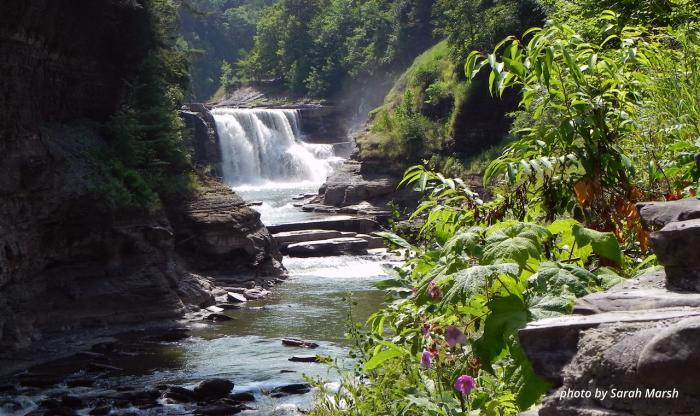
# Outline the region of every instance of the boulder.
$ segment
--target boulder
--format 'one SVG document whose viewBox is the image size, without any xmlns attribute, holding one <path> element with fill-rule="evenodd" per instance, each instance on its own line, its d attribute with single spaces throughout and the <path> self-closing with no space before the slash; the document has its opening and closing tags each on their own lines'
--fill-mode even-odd
<svg viewBox="0 0 700 416">
<path fill-rule="evenodd" d="M 311 241 L 291 244 L 286 248 L 289 255 L 303 257 L 326 256 L 331 256 L 347 254 L 366 254 L 368 249 L 368 241 L 363 239 L 354 237 L 345 237 L 332 239 Z"/>
<path fill-rule="evenodd" d="M 360 218 L 349 216 L 331 216 L 333 217 L 318 220 L 314 220 L 269 226 L 268 229 L 271 233 L 276 234 L 284 232 L 312 230 L 325 230 L 360 233 L 368 234 L 373 232 L 379 228 L 379 224 L 375 221 L 369 218 Z"/>
<path fill-rule="evenodd" d="M 376 249 L 383 248 L 385 247 L 384 243 L 384 239 L 381 237 L 368 235 L 366 234 L 357 234 L 356 237 L 364 240 L 368 242 L 368 249 Z"/>
<path fill-rule="evenodd" d="M 231 321 L 234 319 L 233 318 L 223 314 L 215 313 L 213 313 L 208 315 L 205 319 L 214 322 L 224 322 Z"/>
<path fill-rule="evenodd" d="M 194 391 L 178 386 L 169 386 L 163 394 L 163 398 L 169 399 L 175 402 L 193 402 L 197 400 L 197 395 Z"/>
<path fill-rule="evenodd" d="M 234 383 L 229 380 L 217 378 L 211 379 L 203 380 L 194 387 L 193 391 L 196 397 L 200 400 L 217 400 L 228 396 L 234 387 Z"/>
<path fill-rule="evenodd" d="M 250 392 L 238 392 L 240 393 L 235 393 L 231 394 L 228 398 L 235 401 L 240 402 L 252 402 L 256 400 L 254 395 Z"/>
<path fill-rule="evenodd" d="M 381 174 L 361 173 L 361 162 L 351 160 L 346 162 L 331 175 L 323 186 L 320 191 L 322 195 L 322 204 L 327 205 L 341 207 L 352 205 L 365 201 L 384 197 L 395 192 L 399 179 L 391 175 Z"/>
<path fill-rule="evenodd" d="M 264 298 L 268 296 L 271 292 L 268 290 L 260 288 L 255 288 L 251 289 L 247 289 L 244 294 L 245 298 L 255 300 Z"/>
<path fill-rule="evenodd" d="M 296 384 L 291 384 L 277 387 L 271 390 L 271 393 L 281 393 L 286 395 L 299 394 L 305 394 L 311 391 L 312 386 L 307 383 L 294 383 Z"/>
<path fill-rule="evenodd" d="M 691 220 L 672 222 L 668 223 L 660 230 L 651 234 L 652 245 L 659 262 L 664 266 L 666 274 L 668 287 L 674 289 L 686 290 L 700 292 L 700 256 L 697 255 L 697 251 L 700 246 L 700 219 L 691 219 Z"/>
<path fill-rule="evenodd" d="M 659 389 L 679 389 L 683 395 L 692 394 L 696 395 L 700 394 L 700 348 L 700 317 L 695 317 L 682 320 L 658 332 L 651 341 L 646 344 L 641 352 L 637 361 L 637 371 L 640 378 L 646 380 L 648 384 Z"/>
<path fill-rule="evenodd" d="M 295 338 L 286 338 L 282 340 L 282 344 L 286 346 L 306 348 L 313 349 L 317 348 L 319 346 L 317 343 L 305 341 L 301 339 Z"/>
<path fill-rule="evenodd" d="M 296 356 L 292 356 L 292 357 L 288 359 L 288 361 L 295 362 L 313 363 L 317 363 L 320 362 L 320 358 L 318 356 L 314 355 L 300 355 Z"/>
<path fill-rule="evenodd" d="M 700 199 L 696 198 L 689 198 L 681 200 L 666 202 L 645 202 L 637 204 L 637 209 L 644 223 L 647 227 L 659 229 L 670 223 L 695 219 L 700 219 Z"/>
<path fill-rule="evenodd" d="M 243 303 L 247 302 L 248 299 L 243 294 L 232 292 L 228 292 L 227 295 L 227 299 L 229 302 L 236 303 Z"/>
</svg>

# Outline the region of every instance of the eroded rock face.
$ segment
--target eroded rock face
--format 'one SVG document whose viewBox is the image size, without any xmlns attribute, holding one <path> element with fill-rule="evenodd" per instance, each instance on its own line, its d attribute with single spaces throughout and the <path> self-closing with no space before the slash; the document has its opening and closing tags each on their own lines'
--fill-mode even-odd
<svg viewBox="0 0 700 416">
<path fill-rule="evenodd" d="M 240 199 L 231 194 L 191 201 L 185 214 L 176 207 L 167 207 L 168 215 L 192 219 L 183 230 L 174 225 L 164 212 L 137 212 L 114 206 L 104 191 L 104 167 L 97 158 L 110 145 L 102 136 L 102 125 L 116 110 L 126 91 L 126 84 L 148 52 L 151 26 L 145 8 L 135 3 L 113 0 L 6 0 L 0 7 L 0 196 L 0 374 L 31 363 L 16 359 L 19 351 L 38 344 L 47 345 L 54 337 L 124 329 L 126 325 L 166 324 L 193 306 L 205 306 L 213 302 L 210 279 L 190 272 L 175 247 L 183 233 L 202 243 L 201 254 L 227 259 L 267 271 L 276 267 L 269 237 L 255 212 L 240 205 Z M 50 357 L 45 351 L 29 359 Z"/>
<path fill-rule="evenodd" d="M 354 161 L 347 161 L 332 175 L 330 176 L 319 192 L 321 196 L 321 202 L 326 205 L 341 207 L 358 204 L 364 201 L 368 201 L 377 200 L 388 196 L 395 192 L 399 181 L 397 177 L 385 174 L 375 174 L 361 173 L 361 163 Z"/>
<path fill-rule="evenodd" d="M 279 276 L 285 272 L 281 262 L 282 258 L 277 245 L 268 231 L 261 222 L 259 213 L 246 205 L 245 201 L 220 183 L 209 181 L 205 190 L 195 199 L 173 210 L 171 217 L 176 231 L 176 243 L 179 253 L 188 260 L 190 266 L 201 271 L 224 270 L 230 273 L 252 275 L 259 278 Z"/>
<path fill-rule="evenodd" d="M 206 169 L 209 176 L 221 177 L 223 174 L 220 165 L 222 161 L 218 135 L 214 118 L 207 108 L 201 104 L 189 104 L 186 110 L 180 112 L 180 116 L 185 123 L 186 127 L 190 130 L 190 134 L 187 135 L 188 145 L 192 154 L 193 163 L 201 169 Z"/>
<path fill-rule="evenodd" d="M 700 384 L 696 375 L 700 370 L 700 262 L 697 255 L 700 239 L 700 202 L 695 198 L 676 202 L 639 204 L 638 209 L 646 225 L 660 230 L 652 233 L 653 248 L 665 270 L 654 272 L 620 284 L 607 292 L 592 294 L 579 299 L 574 309 L 574 315 L 532 322 L 519 333 L 521 343 L 538 375 L 551 382 L 555 388 L 546 398 L 535 414 L 543 416 L 565 415 L 578 416 L 668 415 L 695 414 L 700 406 Z"/>
</svg>

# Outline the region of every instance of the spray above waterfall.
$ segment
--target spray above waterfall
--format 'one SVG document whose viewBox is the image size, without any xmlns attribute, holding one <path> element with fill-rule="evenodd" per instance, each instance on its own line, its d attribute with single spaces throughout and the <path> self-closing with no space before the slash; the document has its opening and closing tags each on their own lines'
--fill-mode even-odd
<svg viewBox="0 0 700 416">
<path fill-rule="evenodd" d="M 219 108 L 212 111 L 219 135 L 222 158 L 222 169 L 225 181 L 229 186 L 255 185 L 262 186 L 268 184 L 290 185 L 301 182 L 321 184 L 341 160 L 334 156 L 332 145 L 307 143 L 303 141 L 300 128 L 301 121 L 299 111 L 288 109 L 241 109 Z"/>
</svg>

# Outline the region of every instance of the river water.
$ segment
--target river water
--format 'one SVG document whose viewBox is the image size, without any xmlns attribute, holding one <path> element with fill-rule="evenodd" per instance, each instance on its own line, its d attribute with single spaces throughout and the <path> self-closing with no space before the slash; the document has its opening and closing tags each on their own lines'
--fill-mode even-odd
<svg viewBox="0 0 700 416">
<path fill-rule="evenodd" d="M 314 393 L 273 398 L 268 392 L 276 387 L 305 381 L 305 376 L 330 381 L 337 380 L 337 375 L 324 364 L 291 362 L 292 355 L 322 355 L 337 358 L 346 366 L 349 342 L 344 335 L 348 319 L 363 321 L 382 304 L 383 293 L 373 288 L 373 283 L 384 277 L 382 266 L 388 261 L 380 254 L 361 256 L 346 256 L 319 258 L 285 258 L 283 262 L 289 273 L 289 278 L 272 289 L 272 293 L 264 299 L 248 302 L 239 309 L 225 312 L 234 320 L 219 323 L 199 322 L 189 324 L 191 337 L 177 342 L 155 342 L 143 333 L 129 334 L 119 337 L 119 351 L 110 355 L 110 364 L 122 370 L 113 375 L 103 374 L 92 387 L 68 387 L 64 383 L 44 389 L 21 388 L 10 395 L 0 393 L 0 415 L 25 415 L 31 413 L 41 401 L 51 397 L 74 396 L 88 403 L 130 386 L 138 390 L 153 389 L 166 384 L 190 388 L 200 381 L 209 378 L 223 378 L 235 382 L 234 392 L 252 392 L 256 400 L 244 414 L 257 415 L 298 414 L 289 409 L 309 409 L 312 405 Z M 290 110 L 218 110 L 214 112 L 224 154 L 224 180 L 248 201 L 260 201 L 261 220 L 269 225 L 318 219 L 323 214 L 305 213 L 295 206 L 295 195 L 316 193 L 323 180 L 341 160 L 329 153 L 327 145 L 308 145 L 301 140 L 298 113 Z M 31 370 L 43 374 L 59 374 L 70 379 L 92 377 L 85 364 L 90 358 L 78 359 L 74 357 L 50 363 Z M 194 405 L 170 404 L 161 399 L 159 405 L 148 408 L 113 409 L 110 414 L 169 415 L 187 415 L 196 411 Z M 309 350 L 283 346 L 281 340 L 287 337 L 294 337 L 319 344 L 317 349 Z M 76 414 L 88 415 L 91 409 L 87 406 Z"/>
</svg>

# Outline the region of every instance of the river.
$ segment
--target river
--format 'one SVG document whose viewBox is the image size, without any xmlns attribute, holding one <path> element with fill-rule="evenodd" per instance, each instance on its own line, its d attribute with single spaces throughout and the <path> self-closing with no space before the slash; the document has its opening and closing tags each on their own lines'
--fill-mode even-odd
<svg viewBox="0 0 700 416">
<path fill-rule="evenodd" d="M 223 322 L 188 322 L 191 337 L 174 342 L 156 342 L 142 332 L 118 336 L 118 351 L 108 351 L 111 365 L 121 370 L 112 375 L 107 370 L 89 387 L 68 387 L 65 383 L 49 388 L 40 389 L 21 387 L 10 395 L 0 393 L 0 415 L 29 415 L 43 400 L 68 396 L 80 399 L 86 405 L 75 414 L 94 414 L 95 403 L 131 388 L 135 391 L 163 390 L 165 384 L 190 388 L 203 379 L 222 378 L 235 382 L 234 393 L 249 392 L 256 396 L 249 409 L 241 413 L 253 415 L 298 414 L 294 409 L 309 409 L 313 403 L 314 391 L 306 394 L 274 397 L 268 393 L 275 387 L 304 382 L 306 376 L 334 382 L 338 376 L 324 364 L 291 362 L 291 356 L 314 354 L 336 358 L 346 366 L 349 342 L 344 335 L 349 318 L 362 321 L 380 306 L 384 295 L 372 285 L 383 276 L 384 255 L 377 253 L 371 255 L 312 258 L 285 258 L 283 263 L 289 272 L 289 279 L 274 287 L 267 298 L 246 302 L 240 309 L 225 312 L 234 320 Z M 295 195 L 315 193 L 323 180 L 342 159 L 335 157 L 326 145 L 310 145 L 300 140 L 299 117 L 293 110 L 215 110 L 215 115 L 224 154 L 224 180 L 248 201 L 260 201 L 261 220 L 268 225 L 317 219 L 322 214 L 304 213 L 296 205 Z M 146 406 L 109 409 L 112 415 L 188 415 L 198 411 L 195 404 L 176 404 L 159 398 Z M 70 380 L 94 377 L 85 367 L 86 356 L 58 360 L 35 368 L 33 372 L 59 375 Z M 284 346 L 281 339 L 293 336 L 320 345 L 317 349 L 310 350 Z"/>
</svg>

